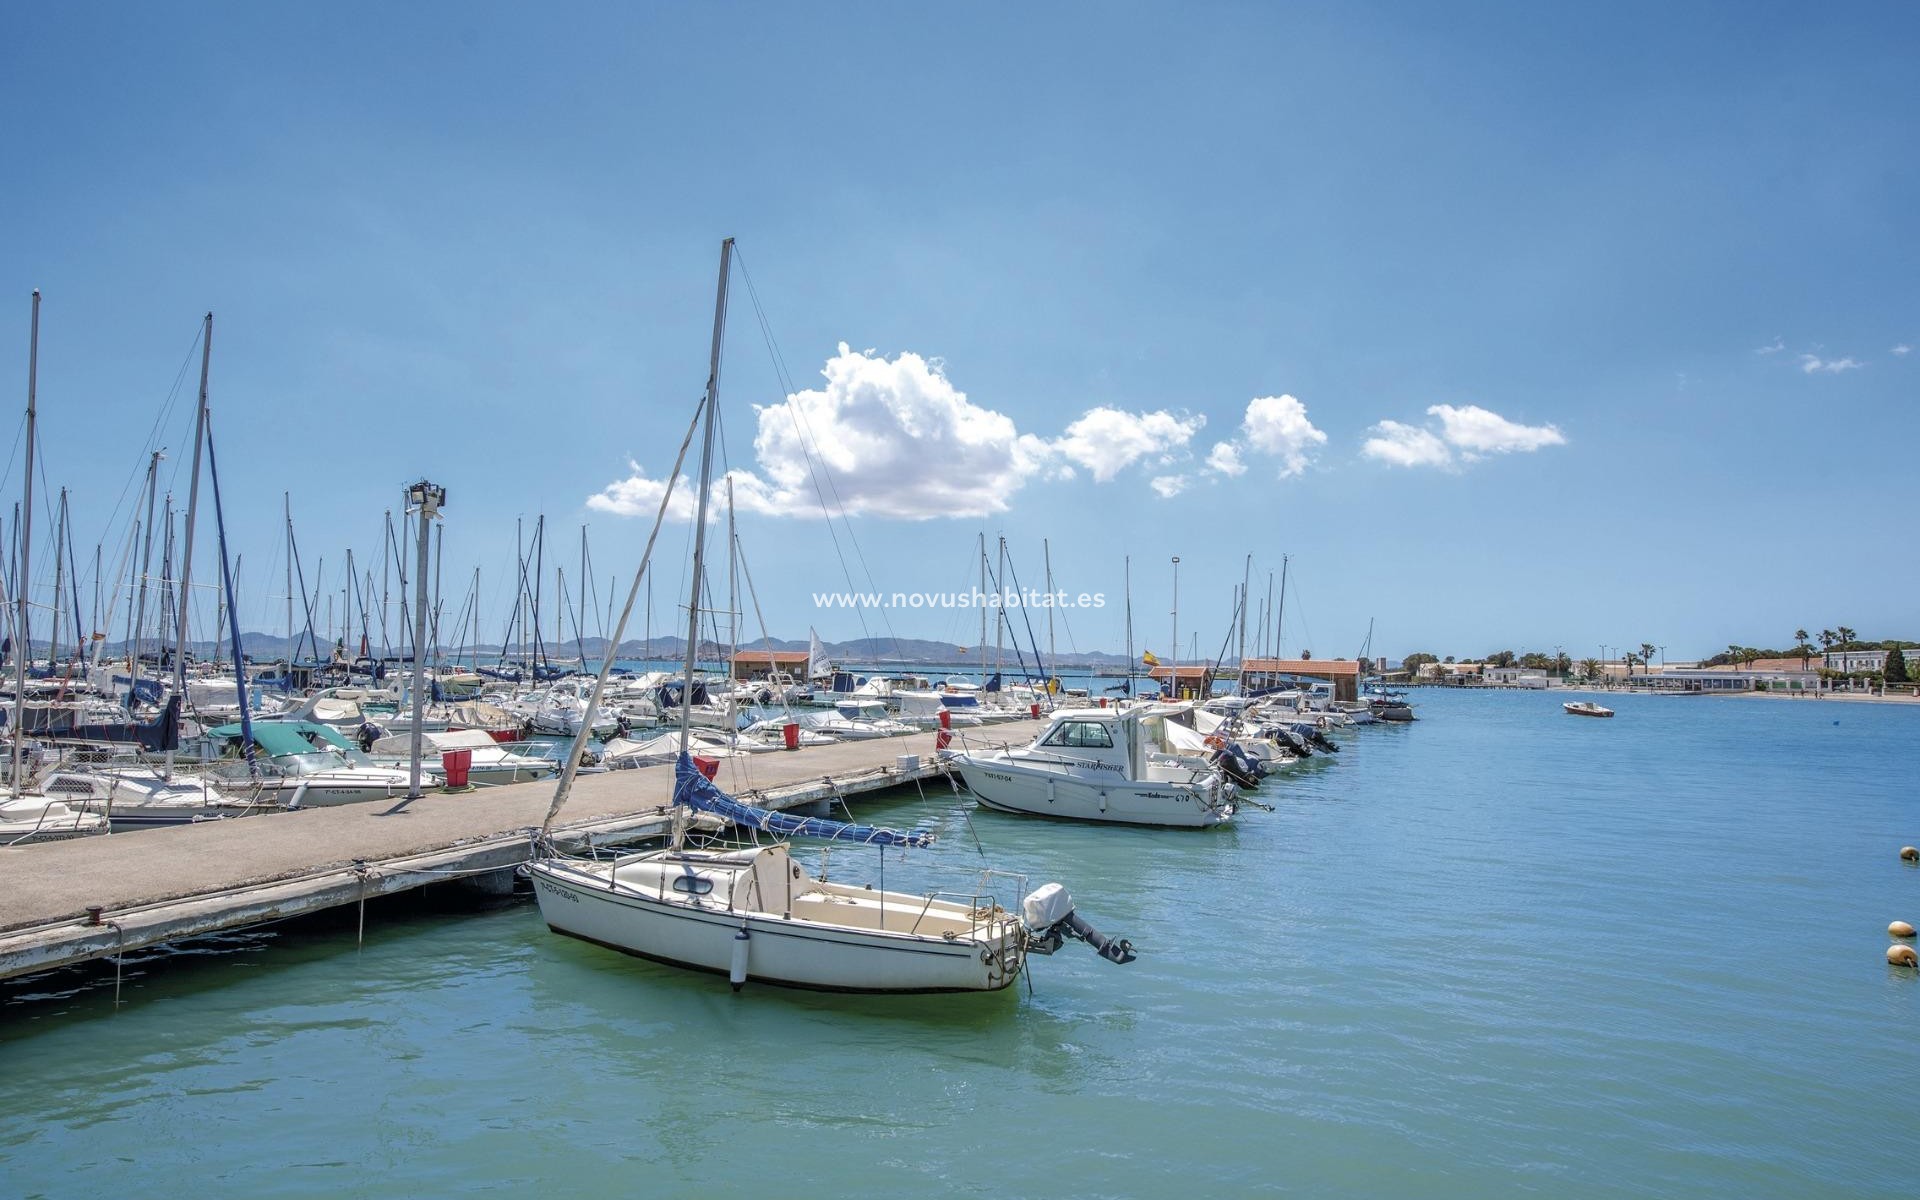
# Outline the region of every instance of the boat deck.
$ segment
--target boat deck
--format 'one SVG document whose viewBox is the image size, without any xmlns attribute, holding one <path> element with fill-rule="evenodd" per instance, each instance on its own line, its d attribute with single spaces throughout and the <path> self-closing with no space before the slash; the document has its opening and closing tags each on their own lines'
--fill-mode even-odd
<svg viewBox="0 0 1920 1200">
<path fill-rule="evenodd" d="M 457 878 L 496 875 L 524 863 L 555 791 L 551 780 L 453 793 L 428 792 L 415 801 L 377 801 L 0 849 L 0 979 L 222 930 L 240 928 Z M 736 797 L 784 809 L 944 775 L 932 732 L 723 759 L 716 782 Z M 637 840 L 664 834 L 673 778 L 671 765 L 580 775 L 555 825 L 555 840 L 569 845 Z M 1024 720 L 964 731 L 972 745 L 1028 742 L 1044 723 Z M 903 771 L 899 757 L 918 756 L 915 768 Z"/>
</svg>

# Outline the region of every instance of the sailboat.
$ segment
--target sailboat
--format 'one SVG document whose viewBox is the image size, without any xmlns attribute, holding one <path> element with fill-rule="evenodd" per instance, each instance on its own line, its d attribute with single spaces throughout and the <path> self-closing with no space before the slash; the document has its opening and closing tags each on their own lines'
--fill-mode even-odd
<svg viewBox="0 0 1920 1200">
<path fill-rule="evenodd" d="M 587 739 L 575 738 L 529 870 L 543 917 L 553 931 L 651 960 L 726 975 L 736 992 L 750 980 L 797 988 L 868 993 L 972 992 L 1005 990 L 1020 975 L 1029 953 L 1052 953 L 1067 937 L 1087 941 L 1112 962 L 1132 961 L 1131 944 L 1104 938 L 1079 918 L 1065 889 L 1051 883 L 1026 896 L 1018 914 L 1001 907 L 983 885 L 971 896 L 913 895 L 835 883 L 809 873 L 794 858 L 785 839 L 731 849 L 689 848 L 685 835 L 694 813 L 712 814 L 760 836 L 817 837 L 881 847 L 929 845 L 930 833 L 902 832 L 762 810 L 730 798 L 710 781 L 687 752 L 693 689 L 683 688 L 673 802 L 671 845 L 600 861 L 562 856 L 547 837 L 563 804 Z M 707 393 L 683 441 L 611 646 L 619 645 L 696 427 L 704 426 L 692 569 L 685 679 L 694 678 L 720 364 L 732 239 L 723 241 Z M 590 714 L 598 704 L 614 661 L 610 647 L 588 702 Z"/>
</svg>

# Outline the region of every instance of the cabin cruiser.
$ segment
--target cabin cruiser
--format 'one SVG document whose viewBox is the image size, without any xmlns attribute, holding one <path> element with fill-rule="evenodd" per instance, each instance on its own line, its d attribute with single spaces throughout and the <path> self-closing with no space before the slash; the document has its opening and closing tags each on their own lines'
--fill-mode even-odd
<svg viewBox="0 0 1920 1200">
<path fill-rule="evenodd" d="M 209 777 L 237 786 L 251 786 L 259 798 L 292 808 L 326 806 L 404 796 L 410 789 L 409 770 L 374 765 L 329 725 L 312 722 L 252 721 L 253 761 L 243 758 L 243 725 L 231 724 L 208 730 L 200 747 Z M 438 788 L 443 783 L 440 769 L 422 764 L 422 788 Z"/>
<path fill-rule="evenodd" d="M 842 740 L 868 740 L 910 734 L 918 731 L 915 726 L 891 718 L 882 702 L 875 700 L 842 700 L 829 712 L 810 714 L 804 719 L 808 729 Z"/>
<path fill-rule="evenodd" d="M 1116 823 L 1207 828 L 1232 819 L 1234 788 L 1207 758 L 1176 747 L 1167 730 L 1168 719 L 1187 710 L 1182 704 L 1150 704 L 1127 709 L 1081 709 L 1058 712 L 1029 746 L 956 753 L 951 760 L 982 805 L 1002 811 Z"/>
</svg>

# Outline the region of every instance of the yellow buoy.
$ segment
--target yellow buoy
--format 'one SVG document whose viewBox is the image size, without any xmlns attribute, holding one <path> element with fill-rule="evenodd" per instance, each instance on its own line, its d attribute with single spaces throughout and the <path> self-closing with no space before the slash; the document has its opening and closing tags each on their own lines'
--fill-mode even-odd
<svg viewBox="0 0 1920 1200">
<path fill-rule="evenodd" d="M 1895 945 L 1889 947 L 1886 954 L 1887 962 L 1891 965 L 1906 967 L 1913 967 L 1920 966 L 1920 954 L 1916 953 L 1914 947 L 1906 945 Z"/>
<path fill-rule="evenodd" d="M 1888 925 L 1888 935 L 1901 938 L 1914 938 L 1916 933 L 1915 926 L 1905 921 L 1895 920 Z"/>
<path fill-rule="evenodd" d="M 1920 849 L 1913 846 L 1905 846 L 1900 851 L 1900 856 L 1903 861 L 1912 862 L 1920 862 Z"/>
</svg>

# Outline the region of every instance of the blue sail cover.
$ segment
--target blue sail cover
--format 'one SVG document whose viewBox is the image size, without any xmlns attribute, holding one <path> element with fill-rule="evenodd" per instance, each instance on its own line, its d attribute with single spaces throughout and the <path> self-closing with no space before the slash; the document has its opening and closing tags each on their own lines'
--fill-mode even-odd
<svg viewBox="0 0 1920 1200">
<path fill-rule="evenodd" d="M 786 836 L 802 836 L 875 845 L 930 846 L 936 837 L 931 831 L 919 830 L 904 833 L 888 829 L 819 818 L 801 817 L 744 804 L 728 796 L 703 775 L 684 750 L 677 759 L 674 801 L 695 810 L 720 816 L 738 825 Z"/>
</svg>

